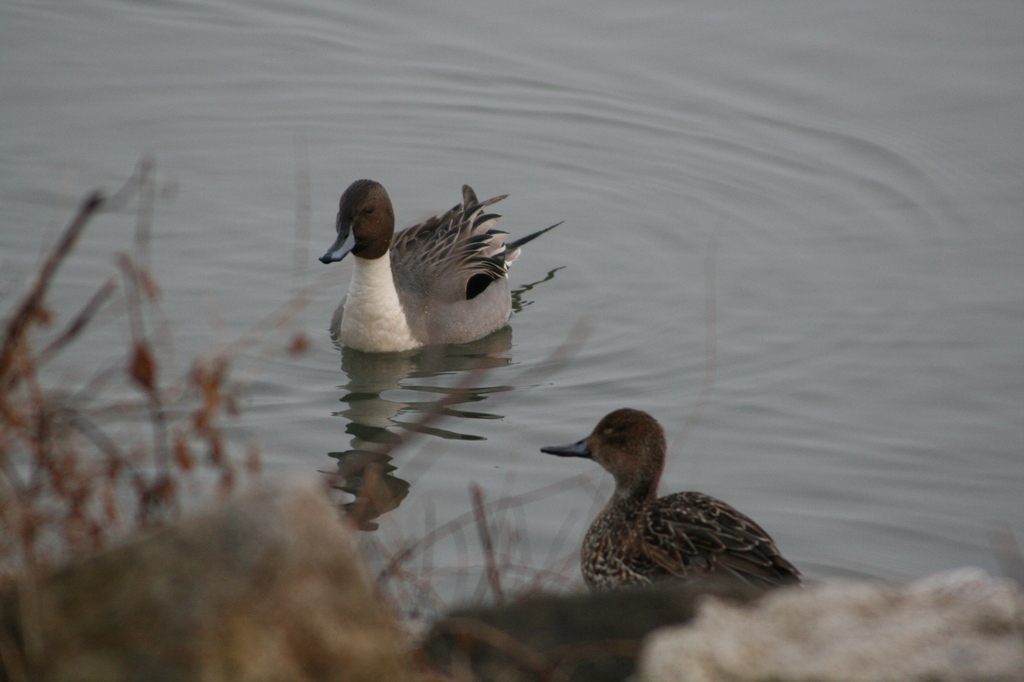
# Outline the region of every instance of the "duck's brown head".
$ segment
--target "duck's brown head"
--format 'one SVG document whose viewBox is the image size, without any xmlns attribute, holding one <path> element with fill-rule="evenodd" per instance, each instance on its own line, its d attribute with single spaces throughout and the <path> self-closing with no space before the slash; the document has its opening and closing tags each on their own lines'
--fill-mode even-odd
<svg viewBox="0 0 1024 682">
<path fill-rule="evenodd" d="M 666 444 L 664 431 L 658 422 L 648 413 L 636 409 L 623 408 L 606 415 L 597 425 L 589 436 L 575 443 L 566 445 L 541 448 L 542 452 L 560 456 L 589 458 L 599 463 L 615 477 L 618 492 L 628 492 L 646 497 L 655 495 L 664 463 Z"/>
<path fill-rule="evenodd" d="M 337 240 L 320 259 L 325 264 L 341 260 L 349 253 L 368 260 L 382 257 L 389 250 L 394 233 L 394 212 L 389 196 L 381 184 L 366 178 L 352 183 L 341 196 L 336 221 Z"/>
</svg>

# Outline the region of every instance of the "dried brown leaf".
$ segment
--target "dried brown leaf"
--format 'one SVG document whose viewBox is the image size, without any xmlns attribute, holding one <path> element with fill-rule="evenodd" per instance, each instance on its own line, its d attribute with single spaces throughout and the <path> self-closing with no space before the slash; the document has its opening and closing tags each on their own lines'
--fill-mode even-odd
<svg viewBox="0 0 1024 682">
<path fill-rule="evenodd" d="M 145 343 L 140 341 L 135 344 L 132 358 L 129 368 L 129 373 L 132 378 L 142 386 L 150 391 L 154 390 L 156 381 L 156 365 L 152 355 L 148 347 Z"/>
<path fill-rule="evenodd" d="M 191 454 L 187 440 L 182 434 L 178 434 L 175 440 L 174 447 L 174 459 L 180 469 L 187 472 L 191 471 L 194 467 L 194 459 Z"/>
</svg>

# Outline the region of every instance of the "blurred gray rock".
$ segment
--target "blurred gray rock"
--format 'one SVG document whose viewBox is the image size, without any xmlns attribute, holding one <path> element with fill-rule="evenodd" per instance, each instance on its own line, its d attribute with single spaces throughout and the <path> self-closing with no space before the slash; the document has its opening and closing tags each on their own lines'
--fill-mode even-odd
<svg viewBox="0 0 1024 682">
<path fill-rule="evenodd" d="M 644 682 L 746 682 L 774 680 L 832 682 L 906 681 L 949 682 L 1024 681 L 1024 593 L 1011 582 L 992 578 L 978 569 L 965 569 L 922 579 L 901 588 L 849 582 L 832 582 L 802 589 L 779 589 L 749 608 L 710 599 L 688 626 L 662 629 L 648 637 L 640 659 L 638 679 Z"/>
<path fill-rule="evenodd" d="M 27 581 L 3 599 L 0 649 L 9 679 L 117 682 L 359 680 L 409 680 L 404 643 L 388 612 L 375 595 L 359 558 L 354 535 L 321 490 L 313 484 L 295 484 L 244 496 L 175 525 L 134 536 L 121 545 L 76 562 L 32 585 Z"/>
<path fill-rule="evenodd" d="M 614 590 L 567 596 L 539 595 L 508 605 L 485 608 L 467 608 L 454 611 L 433 626 L 419 650 L 424 661 L 450 679 L 513 682 L 568 680 L 584 682 L 612 682 L 624 680 L 633 673 L 643 637 L 656 628 L 686 621 L 695 615 L 700 599 L 709 594 L 734 603 L 744 603 L 762 594 L 763 590 L 749 586 L 718 581 L 693 581 L 686 583 L 663 583 L 647 588 Z"/>
</svg>

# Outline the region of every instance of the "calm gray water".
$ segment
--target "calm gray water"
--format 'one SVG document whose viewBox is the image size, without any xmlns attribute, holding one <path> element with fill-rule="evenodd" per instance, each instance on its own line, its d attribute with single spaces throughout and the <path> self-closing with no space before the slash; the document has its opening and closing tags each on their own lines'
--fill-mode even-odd
<svg viewBox="0 0 1024 682">
<path fill-rule="evenodd" d="M 461 384 L 470 391 L 406 447 L 394 450 L 390 483 L 408 495 L 371 536 L 398 544 L 469 511 L 471 481 L 492 501 L 584 474 L 560 493 L 509 510 L 503 532 L 519 534 L 515 561 L 578 580 L 571 553 L 609 482 L 593 463 L 544 457 L 537 448 L 580 438 L 607 412 L 626 405 L 648 410 L 661 420 L 674 443 L 662 490 L 697 489 L 729 501 L 765 525 L 790 559 L 812 578 L 851 575 L 901 580 L 965 564 L 1000 571 L 988 535 L 1000 523 L 1024 533 L 1024 9 L 1020 2 L 595 2 L 563 7 L 550 3 L 338 3 L 325 0 L 32 2 L 0 6 L 0 191 L 6 216 L 0 231 L 0 290 L 10 302 L 79 195 L 94 186 L 118 187 L 144 152 L 156 155 L 158 177 L 178 190 L 157 205 L 152 260 L 179 363 L 249 329 L 307 282 L 328 276 L 296 323 L 314 342 L 308 354 L 291 358 L 282 332 L 238 360 L 249 387 L 238 436 L 259 443 L 268 476 L 329 471 L 370 443 L 388 439 Z M 347 285 L 351 264 L 323 267 L 315 259 L 331 241 L 337 197 L 348 183 L 365 176 L 387 186 L 402 224 L 456 203 L 466 182 L 482 196 L 511 193 L 497 208 L 514 237 L 564 219 L 565 224 L 529 246 L 512 270 L 513 287 L 526 285 L 510 330 L 471 347 L 378 359 L 337 350 L 328 340 L 326 322 Z M 51 303 L 65 320 L 112 270 L 111 253 L 130 246 L 133 215 L 128 211 L 95 221 L 57 284 Z M 65 359 L 66 381 L 82 378 L 125 340 L 119 328 L 95 331 Z M 429 556 L 434 569 L 473 562 L 474 531 L 468 527 Z M 573 336 L 575 324 L 590 330 L 570 362 L 540 373 L 537 366 Z M 712 350 L 715 370 L 708 400 L 698 401 Z M 304 235 L 301 205 L 308 196 L 310 237 Z"/>
</svg>

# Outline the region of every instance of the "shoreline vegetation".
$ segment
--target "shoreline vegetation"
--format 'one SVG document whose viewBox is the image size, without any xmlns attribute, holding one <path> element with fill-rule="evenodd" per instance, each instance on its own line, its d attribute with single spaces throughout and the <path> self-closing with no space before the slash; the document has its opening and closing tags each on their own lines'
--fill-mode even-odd
<svg viewBox="0 0 1024 682">
<path fill-rule="evenodd" d="M 4 528 L 0 557 L 3 574 L 39 571 L 65 559 L 101 548 L 109 539 L 135 527 L 144 527 L 178 517 L 185 488 L 194 488 L 198 470 L 216 480 L 216 496 L 228 495 L 243 477 L 259 478 L 259 452 L 252 447 L 240 456 L 230 452 L 223 424 L 238 414 L 238 387 L 231 379 L 231 354 L 223 351 L 194 361 L 184 376 L 168 377 L 161 360 L 160 290 L 149 271 L 149 247 L 153 213 L 158 193 L 153 159 L 144 158 L 124 186 L 112 194 L 94 190 L 81 200 L 74 215 L 30 279 L 28 290 L 11 306 L 3 325 L 3 340 L 0 349 L 0 517 Z M 113 271 L 71 320 L 55 332 L 47 298 L 63 264 L 90 223 L 107 212 L 124 211 L 133 201 L 137 212 L 133 250 L 115 254 Z M 127 325 L 130 340 L 121 357 L 72 387 L 46 373 L 47 365 L 86 333 L 105 309 L 114 322 Z"/>
</svg>

